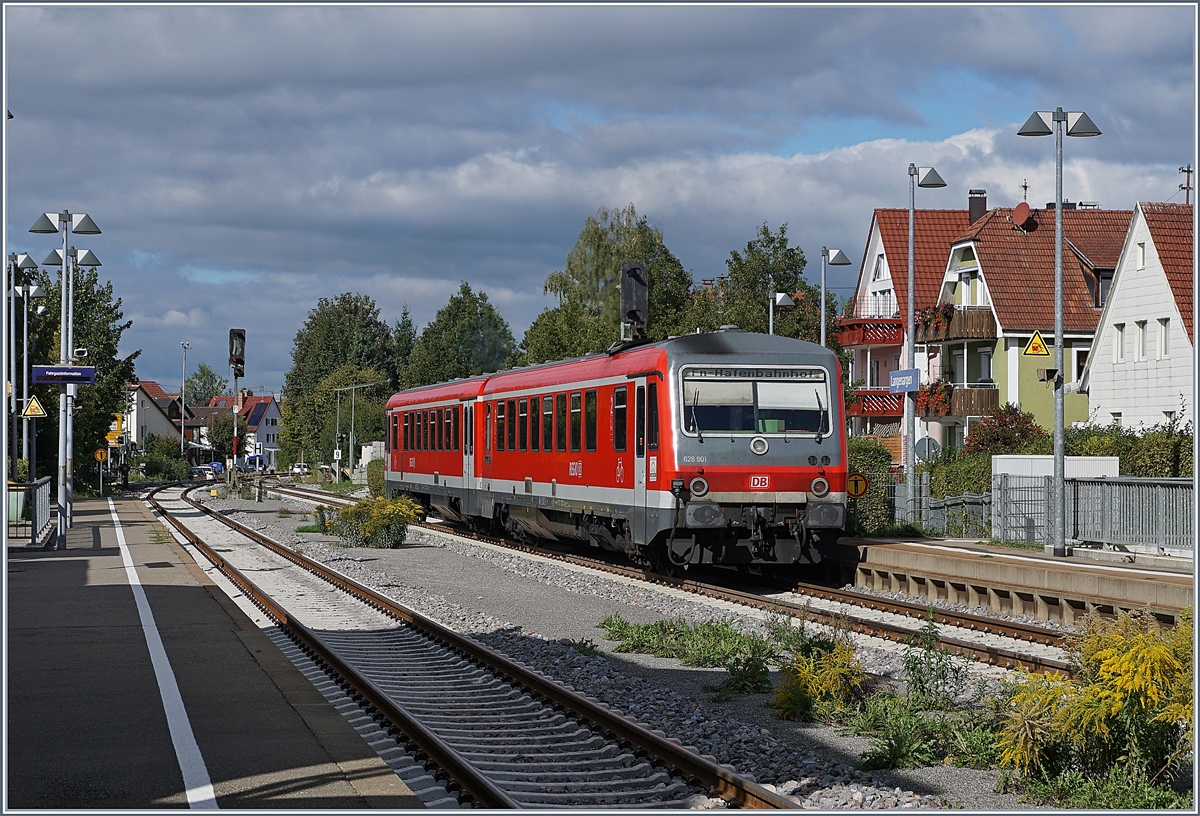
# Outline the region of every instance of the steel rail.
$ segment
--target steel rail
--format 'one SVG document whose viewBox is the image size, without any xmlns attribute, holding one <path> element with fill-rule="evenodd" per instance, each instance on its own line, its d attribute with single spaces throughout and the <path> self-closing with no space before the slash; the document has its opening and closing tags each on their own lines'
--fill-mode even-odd
<svg viewBox="0 0 1200 816">
<path fill-rule="evenodd" d="M 913 629 L 886 622 L 849 620 L 837 613 L 813 608 L 804 604 L 764 597 L 756 594 L 688 579 L 675 578 L 597 559 L 549 550 L 523 543 L 450 529 L 442 525 L 414 522 L 418 526 L 446 534 L 464 537 L 568 563 L 584 566 L 639 581 L 646 581 L 762 610 L 814 618 L 828 625 L 843 626 L 856 633 L 902 642 L 913 637 Z M 1045 657 L 1021 654 L 1014 650 L 974 643 L 948 634 L 940 634 L 940 644 L 953 653 L 1006 669 L 1023 668 L 1036 672 L 1056 672 L 1072 676 L 1073 668 L 1068 662 Z M 1045 645 L 1060 646 L 1066 641 L 1062 635 L 1042 629 L 966 613 L 947 612 L 933 607 L 934 620 L 943 624 Z M 794 585 L 792 591 L 829 601 L 910 617 L 927 617 L 931 607 L 904 601 L 881 600 L 857 593 L 839 591 L 807 584 Z M 274 486 L 271 491 L 315 501 L 346 505 L 354 504 L 355 500 L 331 494 L 318 496 L 316 492 L 292 487 Z"/>
<path fill-rule="evenodd" d="M 378 711 L 480 804 L 488 808 L 520 809 L 524 807 L 389 696 L 342 659 L 305 625 L 291 616 L 285 609 L 160 505 L 153 497 L 162 487 L 149 494 L 147 501 L 165 519 L 279 625 L 291 631 L 305 650 L 323 660 L 360 695 L 363 700 Z M 193 488 L 183 493 L 183 499 L 193 506 L 200 507 L 186 496 Z M 245 533 L 247 529 L 237 525 L 239 532 Z"/>
<path fill-rule="evenodd" d="M 478 663 L 515 681 L 548 701 L 557 709 L 565 709 L 597 726 L 607 738 L 623 742 L 649 757 L 659 759 L 679 774 L 694 778 L 707 789 L 742 807 L 764 809 L 795 808 L 795 803 L 731 772 L 671 739 L 661 736 L 613 711 L 608 706 L 594 698 L 583 696 L 479 643 L 432 620 L 390 598 L 284 546 L 251 529 L 192 500 L 185 495 L 184 500 L 197 509 L 213 517 L 274 552 L 313 572 L 336 586 L 460 651 Z"/>
</svg>

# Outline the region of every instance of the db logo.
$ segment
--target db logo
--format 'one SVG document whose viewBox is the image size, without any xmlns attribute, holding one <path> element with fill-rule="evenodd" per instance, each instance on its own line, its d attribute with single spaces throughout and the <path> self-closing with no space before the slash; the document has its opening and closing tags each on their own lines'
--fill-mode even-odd
<svg viewBox="0 0 1200 816">
<path fill-rule="evenodd" d="M 751 490 L 769 490 L 770 482 L 770 477 L 767 475 L 751 475 L 750 477 L 749 486 Z"/>
</svg>

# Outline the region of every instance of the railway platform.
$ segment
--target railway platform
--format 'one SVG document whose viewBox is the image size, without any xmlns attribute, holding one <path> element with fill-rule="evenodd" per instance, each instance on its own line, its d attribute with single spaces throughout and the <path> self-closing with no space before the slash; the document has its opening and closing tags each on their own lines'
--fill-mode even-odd
<svg viewBox="0 0 1200 816">
<path fill-rule="evenodd" d="M 971 540 L 926 540 L 842 539 L 832 557 L 854 572 L 852 581 L 856 586 L 988 608 L 992 612 L 1029 616 L 1068 625 L 1089 612 L 1111 615 L 1121 610 L 1146 610 L 1171 623 L 1176 613 L 1193 603 L 1192 562 L 1179 559 L 1103 560 L 1090 551 L 1077 549 L 1066 559 L 1040 551 L 1015 549 Z"/>
<path fill-rule="evenodd" d="M 193 562 L 138 498 L 77 500 L 65 551 L 31 551 L 15 547 L 7 551 L 6 634 L 7 725 L 5 809 L 369 809 L 422 808 L 423 804 L 264 634 Z"/>
</svg>

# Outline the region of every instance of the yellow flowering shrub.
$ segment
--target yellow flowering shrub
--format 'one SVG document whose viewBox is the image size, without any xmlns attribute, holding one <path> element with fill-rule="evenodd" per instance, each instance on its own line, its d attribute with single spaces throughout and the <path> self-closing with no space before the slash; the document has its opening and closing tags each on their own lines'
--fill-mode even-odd
<svg viewBox="0 0 1200 816">
<path fill-rule="evenodd" d="M 846 643 L 838 643 L 828 651 L 821 651 L 811 655 L 795 654 L 790 665 L 784 666 L 781 683 L 772 701 L 772 706 L 779 710 L 778 716 L 784 720 L 807 721 L 812 719 L 815 707 L 845 707 L 860 691 L 866 677 L 861 664 L 856 658 L 853 647 Z"/>
<path fill-rule="evenodd" d="M 363 499 L 353 506 L 340 509 L 330 526 L 330 531 L 343 539 L 347 546 L 385 548 L 397 548 L 403 545 L 406 537 L 407 525 L 418 517 L 421 508 L 413 501 L 405 497 L 390 499 L 380 497 Z"/>
</svg>

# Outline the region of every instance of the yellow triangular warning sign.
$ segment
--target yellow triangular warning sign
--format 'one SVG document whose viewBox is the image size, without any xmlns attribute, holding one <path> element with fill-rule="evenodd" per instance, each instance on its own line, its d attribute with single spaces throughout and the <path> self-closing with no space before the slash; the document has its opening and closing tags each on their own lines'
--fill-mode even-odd
<svg viewBox="0 0 1200 816">
<path fill-rule="evenodd" d="M 1039 332 L 1035 330 L 1033 334 L 1022 353 L 1023 356 L 1046 357 L 1050 357 L 1051 353 Z"/>
<path fill-rule="evenodd" d="M 35 396 L 31 396 L 27 405 L 22 413 L 22 418 L 43 418 L 47 416 L 46 412 Z"/>
</svg>

